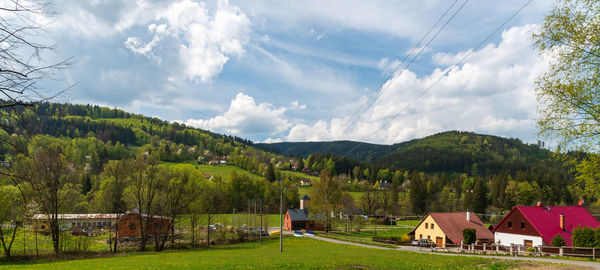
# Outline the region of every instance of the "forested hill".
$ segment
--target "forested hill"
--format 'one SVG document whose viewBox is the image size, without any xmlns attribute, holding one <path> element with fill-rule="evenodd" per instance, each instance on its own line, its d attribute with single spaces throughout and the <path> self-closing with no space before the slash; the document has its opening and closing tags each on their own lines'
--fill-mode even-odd
<svg viewBox="0 0 600 270">
<path fill-rule="evenodd" d="M 235 145 L 253 145 L 252 141 L 237 137 L 218 134 L 205 130 L 189 127 L 176 123 L 172 123 L 156 118 L 152 118 L 137 114 L 129 113 L 122 110 L 92 105 L 83 105 L 48 103 L 40 103 L 35 106 L 34 111 L 37 113 L 28 119 L 29 130 L 37 134 L 45 134 L 57 137 L 82 137 L 91 132 L 94 136 L 103 141 L 119 142 L 126 145 L 142 145 L 150 142 L 153 136 L 159 139 L 165 139 L 177 144 L 194 145 L 201 143 L 214 143 L 214 141 Z"/>
<path fill-rule="evenodd" d="M 495 174 L 505 170 L 513 171 L 526 170 L 533 164 L 544 163 L 550 160 L 551 152 L 537 144 L 527 144 L 518 139 L 478 134 L 471 132 L 449 131 L 391 146 L 396 150 L 380 158 L 375 163 L 390 168 L 428 172 L 462 172 L 486 175 Z"/>
<path fill-rule="evenodd" d="M 478 169 L 481 174 L 495 174 L 503 170 L 515 171 L 525 169 L 533 163 L 547 162 L 552 153 L 536 144 L 526 144 L 518 139 L 479 134 L 471 132 L 449 131 L 436 134 L 423 138 L 392 145 L 382 145 L 348 141 L 320 142 L 292 142 L 265 144 L 256 144 L 260 148 L 290 156 L 299 156 L 306 157 L 312 153 L 327 153 L 345 157 L 391 169 L 412 170 L 427 172 L 458 172 L 471 173 Z"/>
<path fill-rule="evenodd" d="M 395 148 L 389 145 L 383 145 L 366 143 L 351 141 L 334 141 L 330 142 L 292 142 L 270 143 L 262 143 L 256 144 L 256 146 L 265 150 L 288 156 L 307 157 L 313 153 L 324 153 L 333 154 L 338 156 L 342 156 L 362 162 L 369 162 L 374 161 L 384 156 L 393 152 Z"/>
</svg>

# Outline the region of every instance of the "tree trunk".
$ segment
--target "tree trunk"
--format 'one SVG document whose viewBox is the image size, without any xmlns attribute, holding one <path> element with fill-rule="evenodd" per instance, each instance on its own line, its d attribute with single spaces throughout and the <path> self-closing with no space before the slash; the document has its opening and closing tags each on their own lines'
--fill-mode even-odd
<svg viewBox="0 0 600 270">
<path fill-rule="evenodd" d="M 196 214 L 192 214 L 191 219 L 191 229 L 190 227 L 191 233 L 191 244 L 193 249 L 196 249 L 196 228 L 197 224 L 196 220 L 197 220 Z"/>
<path fill-rule="evenodd" d="M 55 253 L 56 257 L 60 256 L 59 255 L 59 248 L 60 234 L 60 230 L 59 226 L 58 221 L 57 219 L 54 219 L 49 222 L 51 222 L 50 227 L 51 227 L 51 231 L 53 246 Z"/>
<path fill-rule="evenodd" d="M 208 213 L 208 217 L 207 230 L 207 248 L 210 248 L 210 213 Z"/>
</svg>

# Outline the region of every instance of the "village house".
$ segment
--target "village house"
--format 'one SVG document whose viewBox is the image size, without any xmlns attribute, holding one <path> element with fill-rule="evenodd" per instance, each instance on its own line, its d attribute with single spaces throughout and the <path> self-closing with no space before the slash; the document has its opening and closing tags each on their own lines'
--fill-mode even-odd
<svg viewBox="0 0 600 270">
<path fill-rule="evenodd" d="M 137 239 L 141 236 L 140 225 L 140 218 L 144 218 L 143 223 L 147 225 L 147 236 L 154 235 L 157 233 L 160 235 L 164 235 L 168 233 L 169 218 L 161 216 L 154 216 L 150 217 L 144 214 L 140 216 L 136 209 L 133 210 L 128 212 L 119 219 L 118 226 L 118 237 L 119 241 L 128 240 L 133 240 Z"/>
<path fill-rule="evenodd" d="M 300 178 L 300 186 L 311 186 L 312 184 L 311 180 L 306 178 L 302 178 L 301 180 Z"/>
<path fill-rule="evenodd" d="M 476 230 L 476 241 L 481 242 L 492 243 L 494 240 L 494 235 L 475 214 L 468 212 L 458 212 L 454 213 L 431 213 L 424 217 L 413 231 L 409 232 L 409 235 L 414 235 L 414 239 L 420 240 L 423 239 L 428 239 L 435 243 L 437 247 L 444 247 L 448 244 L 459 244 L 464 241 L 463 234 L 463 230 L 467 228 L 472 228 Z"/>
<path fill-rule="evenodd" d="M 310 198 L 305 194 L 300 200 L 300 209 L 288 209 L 285 216 L 284 223 L 284 229 L 289 231 L 298 230 L 323 230 L 322 224 L 314 220 L 309 219 L 308 213 L 308 209 L 310 202 Z"/>
<path fill-rule="evenodd" d="M 552 239 L 557 235 L 562 235 L 568 247 L 572 245 L 572 234 L 574 229 L 580 227 L 585 227 L 596 228 L 600 227 L 600 223 L 582 206 L 545 206 L 540 203 L 536 206 L 516 206 L 495 226 L 493 230 L 495 237 L 497 243 L 504 245 L 543 246 L 551 245 Z"/>
<path fill-rule="evenodd" d="M 114 225 L 117 222 L 118 214 L 59 214 L 58 217 L 60 230 L 69 230 L 82 229 L 90 232 L 96 230 L 107 228 Z M 36 214 L 31 218 L 33 231 L 37 233 L 50 233 L 49 215 L 43 214 Z"/>
</svg>

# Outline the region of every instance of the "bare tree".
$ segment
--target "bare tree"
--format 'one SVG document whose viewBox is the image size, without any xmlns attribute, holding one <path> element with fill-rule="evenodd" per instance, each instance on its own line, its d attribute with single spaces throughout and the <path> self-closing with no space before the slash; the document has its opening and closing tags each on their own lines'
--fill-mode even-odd
<svg viewBox="0 0 600 270">
<path fill-rule="evenodd" d="M 24 110 L 33 108 L 35 104 L 55 98 L 67 89 L 56 91 L 44 89 L 38 85 L 42 80 L 49 79 L 57 71 L 68 67 L 71 62 L 71 58 L 55 63 L 47 63 L 43 58 L 45 53 L 53 50 L 54 46 L 40 36 L 45 33 L 44 29 L 50 22 L 53 15 L 50 2 L 43 0 L 8 0 L 0 2 L 0 108 L 6 113 L 21 118 Z M 12 129 L 16 126 L 12 123 L 0 123 L 1 128 Z"/>
</svg>

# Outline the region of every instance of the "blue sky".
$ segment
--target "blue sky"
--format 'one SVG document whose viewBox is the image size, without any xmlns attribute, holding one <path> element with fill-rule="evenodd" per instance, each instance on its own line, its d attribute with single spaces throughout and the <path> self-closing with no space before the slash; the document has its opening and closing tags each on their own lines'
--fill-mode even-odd
<svg viewBox="0 0 600 270">
<path fill-rule="evenodd" d="M 133 112 L 260 141 L 304 141 L 349 139 L 380 143 L 395 143 L 443 131 L 456 129 L 519 138 L 528 142 L 536 142 L 536 107 L 534 79 L 546 69 L 546 63 L 531 46 L 531 35 L 552 7 L 552 1 L 535 0 L 478 50 L 472 49 L 527 1 L 523 0 L 494 1 L 486 0 L 468 1 L 456 16 L 405 70 L 406 62 L 399 63 L 454 1 L 211 1 L 95 0 L 91 1 L 58 1 L 54 7 L 57 13 L 47 32 L 57 47 L 50 59 L 75 58 L 74 66 L 55 76 L 65 84 L 75 85 L 63 99 L 73 103 L 89 103 L 121 108 Z M 369 109 L 357 119 L 352 118 L 374 90 L 385 89 Z M 442 22 L 462 6 L 465 0 L 457 0 Z M 463 65 L 452 66 L 470 52 Z M 431 87 L 421 98 L 420 93 Z"/>
</svg>

